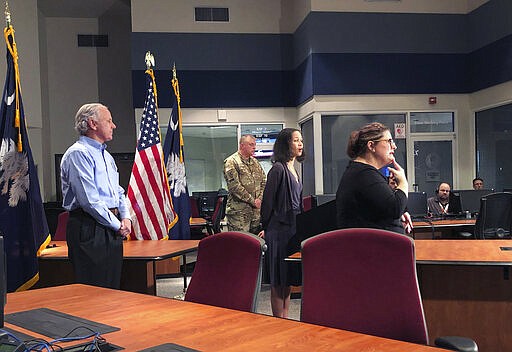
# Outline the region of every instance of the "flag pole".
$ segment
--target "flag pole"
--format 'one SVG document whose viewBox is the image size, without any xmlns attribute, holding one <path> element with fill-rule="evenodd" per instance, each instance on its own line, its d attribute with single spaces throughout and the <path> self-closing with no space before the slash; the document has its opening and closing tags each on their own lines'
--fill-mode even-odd
<svg viewBox="0 0 512 352">
<path fill-rule="evenodd" d="M 183 152 L 182 148 L 184 144 L 182 133 L 182 119 L 180 101 L 180 97 L 179 86 L 178 82 L 175 62 L 173 62 L 173 71 L 172 73 L 173 77 L 171 81 L 172 87 L 173 87 L 177 102 L 178 116 L 178 120 L 179 136 L 180 140 L 179 145 L 180 145 L 179 158 L 181 163 L 183 163 Z"/>
<path fill-rule="evenodd" d="M 4 11 L 6 22 L 6 27 L 10 27 L 11 23 L 11 17 L 9 9 L 8 1 L 6 0 L 5 1 L 5 13 Z"/>
<path fill-rule="evenodd" d="M 17 148 L 18 152 L 22 152 L 23 150 L 21 131 L 21 120 L 19 103 L 19 95 L 21 92 L 21 88 L 19 72 L 18 63 L 18 54 L 14 37 L 14 30 L 11 24 L 11 16 L 7 0 L 5 0 L 5 11 L 6 27 L 4 30 L 4 37 L 6 41 L 7 48 L 11 54 L 13 59 L 15 79 L 16 88 L 15 91 L 16 112 L 14 124 L 15 127 L 18 128 L 18 132 Z M 12 43 L 9 39 L 10 35 L 12 38 Z"/>
</svg>

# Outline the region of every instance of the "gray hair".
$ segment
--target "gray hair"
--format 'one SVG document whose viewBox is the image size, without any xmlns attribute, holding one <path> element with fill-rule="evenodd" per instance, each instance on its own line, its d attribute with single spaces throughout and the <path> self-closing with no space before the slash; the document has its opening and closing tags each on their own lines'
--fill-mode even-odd
<svg viewBox="0 0 512 352">
<path fill-rule="evenodd" d="M 253 140 L 257 139 L 253 136 L 255 135 L 249 134 L 244 134 L 240 137 L 239 144 L 241 144 L 249 140 Z"/>
<path fill-rule="evenodd" d="M 91 119 L 97 121 L 99 116 L 99 112 L 101 108 L 108 108 L 102 104 L 98 103 L 89 103 L 81 106 L 77 112 L 75 118 L 75 130 L 81 135 L 85 135 L 89 129 L 88 122 Z"/>
</svg>

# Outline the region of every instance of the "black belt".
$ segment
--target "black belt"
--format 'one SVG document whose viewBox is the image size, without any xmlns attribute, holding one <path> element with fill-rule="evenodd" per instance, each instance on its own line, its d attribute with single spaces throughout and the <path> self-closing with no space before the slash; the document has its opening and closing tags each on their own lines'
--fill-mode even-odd
<svg viewBox="0 0 512 352">
<path fill-rule="evenodd" d="M 117 217 L 119 215 L 119 211 L 118 208 L 109 208 L 109 211 Z M 81 208 L 78 208 L 73 210 L 70 212 L 80 213 L 90 215 Z"/>
</svg>

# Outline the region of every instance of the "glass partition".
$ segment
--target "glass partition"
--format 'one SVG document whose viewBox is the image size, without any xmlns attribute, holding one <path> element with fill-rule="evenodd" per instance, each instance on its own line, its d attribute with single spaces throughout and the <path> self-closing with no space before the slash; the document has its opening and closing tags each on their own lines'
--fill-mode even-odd
<svg viewBox="0 0 512 352">
<path fill-rule="evenodd" d="M 414 161 L 415 183 L 415 188 L 422 192 L 426 192 L 429 197 L 433 196 L 437 185 L 441 182 L 448 182 L 453 190 L 453 160 L 452 141 L 446 140 L 439 140 L 437 141 L 414 141 Z"/>
<path fill-rule="evenodd" d="M 410 133 L 420 133 L 443 132 L 454 132 L 454 116 L 453 112 L 410 112 Z"/>
<path fill-rule="evenodd" d="M 512 148 L 512 103 L 502 106 L 477 112 L 475 120 L 476 126 L 476 175 L 484 179 L 484 186 L 487 190 L 492 188 L 497 191 L 501 191 L 505 189 L 512 189 L 512 159 L 510 155 Z"/>
<path fill-rule="evenodd" d="M 303 193 L 304 196 L 312 195 L 316 194 L 315 189 L 315 171 L 314 148 L 313 125 L 313 120 L 311 119 L 301 124 L 302 135 L 304 142 L 304 150 L 306 157 L 302 164 L 302 171 Z"/>
<path fill-rule="evenodd" d="M 346 152 L 347 145 L 349 136 L 352 131 L 358 129 L 364 125 L 373 122 L 380 122 L 390 128 L 393 137 L 397 146 L 395 153 L 396 161 L 407 171 L 406 158 L 406 140 L 402 139 L 396 138 L 394 131 L 394 123 L 405 123 L 406 114 L 365 114 L 363 115 L 322 115 L 322 149 L 324 194 L 331 194 L 336 193 L 339 182 L 344 171 L 350 160 Z"/>
</svg>

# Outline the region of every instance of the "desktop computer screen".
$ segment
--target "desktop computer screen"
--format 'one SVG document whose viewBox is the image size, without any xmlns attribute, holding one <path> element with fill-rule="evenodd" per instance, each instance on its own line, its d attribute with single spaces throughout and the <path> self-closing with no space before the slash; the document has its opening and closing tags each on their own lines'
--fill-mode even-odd
<svg viewBox="0 0 512 352">
<path fill-rule="evenodd" d="M 493 190 L 455 190 L 452 192 L 460 198 L 461 211 L 469 211 L 469 213 L 474 214 L 478 213 L 480 209 L 480 199 L 484 196 L 489 195 L 487 194 L 493 193 Z"/>
<path fill-rule="evenodd" d="M 419 218 L 427 216 L 427 194 L 424 192 L 409 192 L 408 195 L 407 206 L 407 210 L 411 217 L 415 218 Z"/>
<path fill-rule="evenodd" d="M 207 217 L 212 215 L 214 211 L 217 198 L 218 194 L 218 191 L 203 191 L 201 192 L 192 192 L 192 196 L 196 197 L 198 201 L 198 207 L 200 217 Z"/>
<path fill-rule="evenodd" d="M 459 191 L 454 191 L 452 190 L 449 195 L 449 206 L 448 213 L 453 214 L 462 214 L 462 209 L 460 196 L 458 192 Z"/>
</svg>

